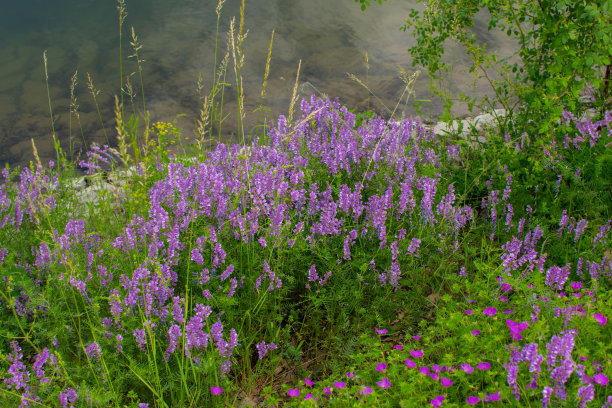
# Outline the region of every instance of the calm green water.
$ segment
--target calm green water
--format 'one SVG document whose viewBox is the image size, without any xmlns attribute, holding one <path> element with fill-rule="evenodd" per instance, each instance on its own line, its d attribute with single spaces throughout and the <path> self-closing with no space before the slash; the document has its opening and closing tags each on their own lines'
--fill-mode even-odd
<svg viewBox="0 0 612 408">
<path fill-rule="evenodd" d="M 43 66 L 43 50 L 47 50 L 50 93 L 55 116 L 55 129 L 65 151 L 72 144 L 75 156 L 82 148 L 81 128 L 74 117 L 70 120 L 70 78 L 78 69 L 78 82 L 75 92 L 85 144 L 107 142 L 87 85 L 86 73 L 90 73 L 99 92 L 98 101 L 111 143 L 115 140 L 113 109 L 114 95 L 119 93 L 119 42 L 117 4 L 111 0 L 25 0 L 21 2 L 4 2 L 0 21 L 0 165 L 24 165 L 32 159 L 31 138 L 35 140 L 40 155 L 44 162 L 55 157 L 51 142 L 51 126 Z M 415 1 L 390 0 L 382 6 L 374 5 L 364 13 L 353 0 L 250 0 L 246 5 L 245 28 L 249 30 L 244 46 L 245 54 L 244 80 L 247 132 L 255 125 L 257 115 L 251 113 L 259 104 L 270 34 L 275 29 L 270 75 L 264 103 L 274 116 L 287 113 L 298 63 L 301 58 L 300 96 L 318 92 L 337 97 L 351 108 L 364 109 L 369 106 L 384 115 L 382 104 L 370 99 L 367 91 L 346 77 L 349 71 L 365 81 L 387 106 L 394 107 L 403 89 L 397 66 L 413 72 L 407 48 L 412 45 L 410 35 L 399 30 Z M 209 89 L 212 76 L 217 2 L 210 0 L 127 0 L 128 15 L 124 25 L 124 76 L 136 70 L 136 63 L 130 58 L 129 31 L 132 25 L 143 46 L 140 57 L 144 58 L 144 95 L 153 120 L 170 121 L 180 114 L 186 115 L 178 121 L 188 137 L 198 114 L 197 78 L 202 73 L 205 89 Z M 486 87 L 472 87 L 472 78 L 464 71 L 468 60 L 457 51 L 455 55 L 458 70 L 451 85 L 467 92 L 487 92 Z M 239 15 L 240 0 L 227 0 L 222 11 L 220 34 L 220 59 L 225 51 L 225 42 L 231 17 Z M 225 111 L 231 114 L 223 131 L 223 138 L 229 141 L 234 133 L 236 102 L 233 92 L 228 91 Z M 506 49 L 510 46 L 503 38 L 491 37 L 484 27 L 476 26 L 476 33 L 493 48 Z M 423 74 L 415 89 L 418 98 L 429 99 L 428 80 Z M 132 76 L 136 91 L 137 109 L 142 109 L 137 76 Z M 415 114 L 413 108 L 400 106 L 399 111 L 409 115 Z M 433 101 L 433 115 L 440 113 L 440 103 Z M 369 54 L 369 71 L 365 65 L 365 53 Z"/>
</svg>

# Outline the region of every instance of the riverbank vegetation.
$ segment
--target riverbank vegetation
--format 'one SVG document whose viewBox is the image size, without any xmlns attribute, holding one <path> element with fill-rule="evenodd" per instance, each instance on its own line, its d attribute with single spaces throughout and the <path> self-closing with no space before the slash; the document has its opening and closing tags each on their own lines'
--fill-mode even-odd
<svg viewBox="0 0 612 408">
<path fill-rule="evenodd" d="M 267 121 L 264 105 L 266 76 L 259 111 L 265 125 L 238 133 L 236 144 L 212 143 L 226 116 L 222 109 L 225 92 L 236 92 L 238 111 L 230 116 L 242 123 L 243 13 L 231 26 L 226 57 L 219 60 L 212 87 L 202 99 L 202 114 L 190 141 L 174 123 L 149 122 L 144 101 L 136 102 L 134 87 L 124 87 L 116 100 L 116 145 L 94 146 L 76 163 L 56 139 L 57 161 L 42 164 L 35 154 L 30 167 L 2 170 L 0 189 L 0 402 L 2 406 L 84 407 L 349 406 L 517 406 L 601 407 L 611 405 L 611 290 L 612 114 L 602 93 L 593 93 L 593 106 L 564 105 L 562 97 L 548 102 L 560 115 L 540 130 L 532 125 L 545 122 L 538 111 L 527 119 L 522 112 L 468 134 L 434 134 L 428 125 L 411 118 L 379 118 L 368 112 L 353 112 L 330 97 L 314 95 L 299 102 L 294 93 L 287 115 Z M 142 46 L 132 30 L 132 44 L 139 75 L 143 72 L 138 52 Z M 119 2 L 119 26 L 124 24 L 126 4 Z M 84 190 L 96 192 L 84 201 Z M 78 179 L 77 167 L 87 174 Z"/>
</svg>

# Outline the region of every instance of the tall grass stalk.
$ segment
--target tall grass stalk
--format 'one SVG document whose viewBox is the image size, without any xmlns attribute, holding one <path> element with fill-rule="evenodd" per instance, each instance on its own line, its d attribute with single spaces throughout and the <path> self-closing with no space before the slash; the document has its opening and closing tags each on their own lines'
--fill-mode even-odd
<svg viewBox="0 0 612 408">
<path fill-rule="evenodd" d="M 94 102 L 101 127 L 102 127 L 106 142 L 107 145 L 110 145 L 110 142 L 108 136 L 100 110 L 99 105 L 97 98 L 100 92 L 100 90 L 94 87 L 93 81 L 88 71 L 87 73 L 87 85 Z"/>
<path fill-rule="evenodd" d="M 44 66 L 45 80 L 50 117 L 50 121 L 52 133 L 52 139 L 55 152 L 58 164 L 64 168 L 66 168 L 67 162 L 64 154 L 61 148 L 60 142 L 56 135 L 55 128 L 55 120 L 52 106 L 50 93 L 48 72 L 47 65 L 47 50 L 43 50 L 43 60 Z"/>
<path fill-rule="evenodd" d="M 122 46 L 122 42 L 123 34 L 122 36 L 123 28 L 123 24 L 127 16 L 125 0 L 117 0 L 118 19 L 119 37 L 119 67 L 120 89 L 120 94 L 121 108 L 123 109 L 124 104 L 123 95 L 124 92 L 123 87 L 123 67 Z"/>
<path fill-rule="evenodd" d="M 300 58 L 298 65 L 294 86 L 292 91 L 292 95 L 289 108 L 288 115 L 288 119 L 289 123 L 291 123 L 293 119 L 295 105 L 297 101 L 298 93 L 299 78 L 301 69 L 301 65 L 302 61 Z"/>
<path fill-rule="evenodd" d="M 78 83 L 78 70 L 74 72 L 71 78 L 70 87 L 70 104 L 69 127 L 69 135 L 70 151 L 71 159 L 74 160 L 74 156 L 72 134 L 72 115 L 74 115 L 77 121 L 78 126 L 81 137 L 82 145 L 82 149 L 86 149 L 86 144 L 83 131 L 82 124 L 80 120 L 79 106 L 78 101 L 76 95 L 76 87 Z"/>
</svg>

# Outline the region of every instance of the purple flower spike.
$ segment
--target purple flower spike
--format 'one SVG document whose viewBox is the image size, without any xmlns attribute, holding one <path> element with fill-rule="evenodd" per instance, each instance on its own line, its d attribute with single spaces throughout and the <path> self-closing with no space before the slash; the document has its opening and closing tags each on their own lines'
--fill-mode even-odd
<svg viewBox="0 0 612 408">
<path fill-rule="evenodd" d="M 378 363 L 376 367 L 376 371 L 382 372 L 383 371 L 386 369 L 387 365 L 386 363 Z"/>
<path fill-rule="evenodd" d="M 339 382 L 334 382 L 334 386 L 338 389 L 341 389 L 346 387 L 346 383 L 341 381 L 337 381 Z"/>
<path fill-rule="evenodd" d="M 441 385 L 444 387 L 448 387 L 452 385 L 453 383 L 453 381 L 445 377 L 442 377 L 441 380 Z"/>
<path fill-rule="evenodd" d="M 466 399 L 466 402 L 471 405 L 475 405 L 480 401 L 479 397 L 475 396 L 471 396 Z"/>
<path fill-rule="evenodd" d="M 210 388 L 212 394 L 215 395 L 220 395 L 223 391 L 224 390 L 220 387 L 215 387 L 217 386 Z"/>
<path fill-rule="evenodd" d="M 378 386 L 384 389 L 388 388 L 392 385 L 390 381 L 385 377 L 380 381 L 376 383 Z"/>
<path fill-rule="evenodd" d="M 607 321 L 607 318 L 601 314 L 600 313 L 596 313 L 594 314 L 593 315 L 594 319 L 601 325 L 605 325 Z"/>
<path fill-rule="evenodd" d="M 287 395 L 290 397 L 296 397 L 300 395 L 300 390 L 298 389 L 291 389 L 291 388 L 287 391 Z"/>
<path fill-rule="evenodd" d="M 368 386 L 365 386 L 358 392 L 362 395 L 368 395 L 372 393 L 372 388 Z"/>
<path fill-rule="evenodd" d="M 445 398 L 444 396 L 440 395 L 439 395 L 432 399 L 431 402 L 432 406 L 436 408 L 441 407 Z"/>
</svg>

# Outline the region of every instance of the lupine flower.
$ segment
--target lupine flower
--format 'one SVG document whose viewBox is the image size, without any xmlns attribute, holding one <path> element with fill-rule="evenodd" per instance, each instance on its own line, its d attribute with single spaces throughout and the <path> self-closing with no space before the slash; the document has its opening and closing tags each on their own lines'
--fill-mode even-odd
<svg viewBox="0 0 612 408">
<path fill-rule="evenodd" d="M 258 353 L 259 359 L 261 359 L 265 357 L 269 350 L 273 350 L 278 348 L 277 347 L 274 343 L 266 344 L 263 340 L 262 342 L 256 345 L 256 346 Z"/>
<path fill-rule="evenodd" d="M 595 391 L 593 385 L 591 384 L 587 384 L 589 385 L 584 385 L 579 388 L 577 392 L 578 398 L 579 398 L 581 402 L 580 403 L 579 408 L 585 408 L 588 402 L 592 401 L 593 400 L 595 395 Z"/>
<path fill-rule="evenodd" d="M 70 388 L 68 388 L 62 392 L 59 393 L 58 397 L 62 406 L 62 408 L 67 408 L 69 404 L 73 404 L 78 398 L 78 394 L 75 389 Z"/>
<path fill-rule="evenodd" d="M 384 377 L 380 382 L 379 380 L 376 384 L 380 387 L 384 389 L 389 388 L 392 384 L 389 382 L 388 378 Z"/>
<path fill-rule="evenodd" d="M 98 359 L 101 357 L 101 353 L 102 351 L 100 345 L 96 342 L 91 342 L 93 343 L 88 343 L 85 349 L 86 353 L 90 359 Z"/>
</svg>

